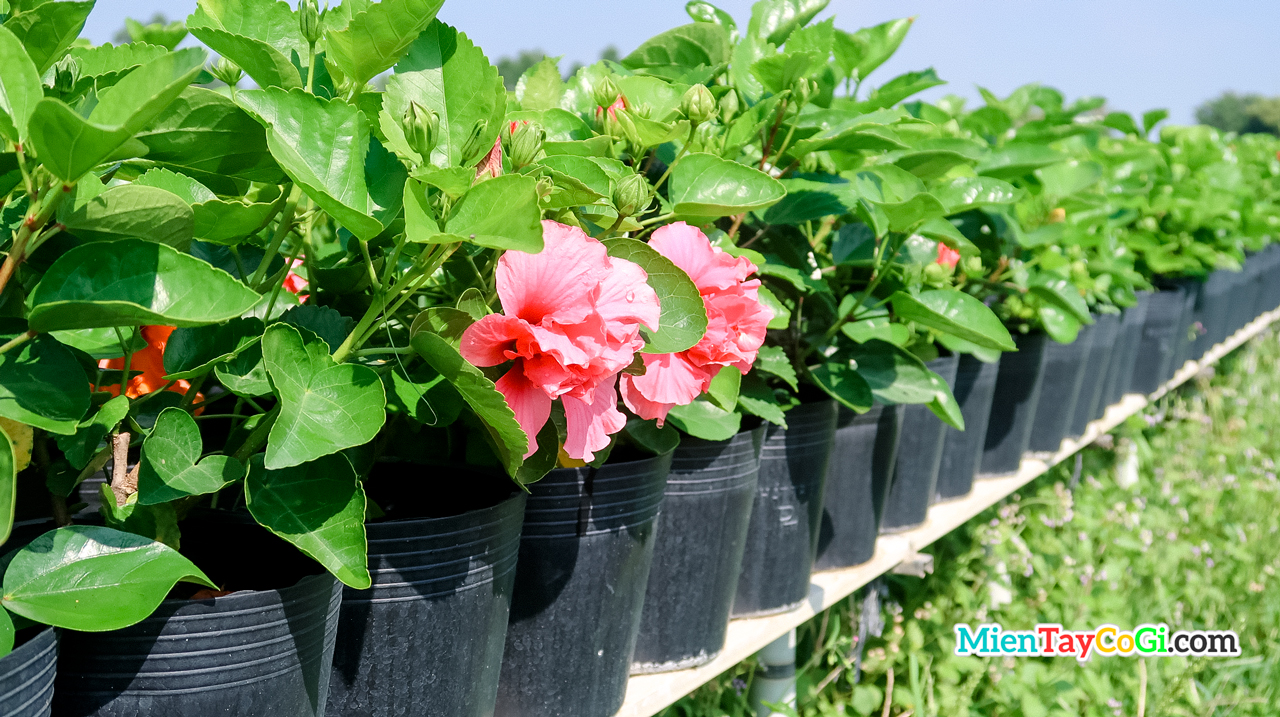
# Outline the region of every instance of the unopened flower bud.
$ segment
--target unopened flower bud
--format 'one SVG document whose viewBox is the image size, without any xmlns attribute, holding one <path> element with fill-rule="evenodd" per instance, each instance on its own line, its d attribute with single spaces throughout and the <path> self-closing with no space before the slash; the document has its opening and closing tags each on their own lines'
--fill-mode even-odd
<svg viewBox="0 0 1280 717">
<path fill-rule="evenodd" d="M 722 122 L 726 123 L 738 114 L 740 107 L 738 96 L 736 90 L 730 90 L 719 100 L 719 109 Z"/>
<path fill-rule="evenodd" d="M 237 63 L 225 57 L 220 57 L 210 69 L 210 73 L 217 79 L 223 82 L 230 87 L 235 87 L 243 76 L 243 72 Z"/>
<path fill-rule="evenodd" d="M 689 120 L 695 124 L 700 124 L 706 122 L 715 117 L 717 110 L 717 104 L 710 91 L 702 84 L 695 84 L 683 94 L 681 105 L 681 110 Z"/>
<path fill-rule="evenodd" d="M 504 138 L 508 156 L 516 169 L 526 166 L 536 160 L 541 150 L 546 137 L 545 131 L 540 125 L 526 121 L 518 121 L 511 124 L 510 131 Z"/>
<path fill-rule="evenodd" d="M 796 81 L 792 87 L 792 94 L 798 106 L 803 106 L 807 104 L 810 99 L 818 93 L 817 83 L 811 80 L 805 78 L 801 78 Z"/>
<path fill-rule="evenodd" d="M 981 258 L 978 256 L 972 256 L 967 259 L 965 259 L 963 264 L 965 273 L 971 276 L 979 276 L 983 274 L 983 266 Z"/>
<path fill-rule="evenodd" d="M 54 66 L 54 79 L 53 90 L 59 94 L 67 94 L 71 92 L 80 79 L 80 66 L 74 57 L 67 55 L 60 59 Z"/>
<path fill-rule="evenodd" d="M 319 40 L 321 36 L 319 13 L 315 0 L 302 0 L 299 5 L 299 20 L 301 33 L 303 37 L 309 44 L 314 46 Z"/>
<path fill-rule="evenodd" d="M 613 195 L 613 202 L 620 216 L 633 216 L 644 211 L 649 206 L 651 199 L 651 192 L 648 182 L 642 175 L 634 173 L 626 176 L 617 183 Z"/>
<path fill-rule="evenodd" d="M 598 106 L 603 107 L 609 107 L 615 103 L 621 94 L 616 84 L 611 77 L 605 77 L 602 81 L 595 85 L 593 89 L 593 96 Z"/>
<path fill-rule="evenodd" d="M 401 118 L 401 125 L 407 143 L 412 150 L 421 156 L 424 162 L 428 160 L 437 140 L 439 128 L 439 119 L 437 114 L 429 108 L 424 107 L 415 101 L 410 101 L 409 107 L 405 111 Z"/>
<path fill-rule="evenodd" d="M 480 119 L 475 122 L 467 140 L 463 144 L 462 154 L 463 162 L 468 163 L 490 150 L 491 146 L 483 140 L 483 136 L 487 128 L 487 120 Z"/>
</svg>

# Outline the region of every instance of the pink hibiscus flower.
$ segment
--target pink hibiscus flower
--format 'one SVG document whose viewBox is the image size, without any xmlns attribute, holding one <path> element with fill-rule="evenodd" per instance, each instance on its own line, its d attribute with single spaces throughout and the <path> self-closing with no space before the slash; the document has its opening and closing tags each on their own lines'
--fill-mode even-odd
<svg viewBox="0 0 1280 717">
<path fill-rule="evenodd" d="M 632 363 L 636 351 L 644 346 L 640 325 L 656 330 L 659 324 L 659 303 L 643 269 L 635 263 L 609 257 L 604 246 L 578 228 L 544 220 L 544 250 L 536 255 L 508 250 L 497 263 L 496 286 L 504 313 L 485 316 L 463 332 L 460 349 L 463 357 L 476 366 L 493 366 L 512 361 L 511 369 L 496 383 L 529 439 L 526 457 L 536 452 L 536 436 L 549 419 L 552 402 L 560 398 L 565 411 L 567 434 L 564 450 L 573 459 L 591 461 L 595 452 L 609 445 L 609 436 L 623 428 L 626 418 L 617 408 L 616 375 Z"/>
<path fill-rule="evenodd" d="M 643 356 L 646 370 L 643 376 L 623 376 L 622 394 L 627 406 L 640 417 L 657 419 L 660 426 L 672 406 L 688 404 L 705 391 L 721 367 L 732 366 L 744 374 L 749 371 L 765 338 L 767 325 L 774 314 L 758 300 L 760 280 L 746 278 L 758 269 L 749 259 L 733 256 L 712 245 L 704 233 L 682 221 L 661 228 L 654 232 L 650 245 L 688 274 L 700 291 L 708 317 L 708 327 L 705 335 L 694 347 L 679 353 Z"/>
</svg>

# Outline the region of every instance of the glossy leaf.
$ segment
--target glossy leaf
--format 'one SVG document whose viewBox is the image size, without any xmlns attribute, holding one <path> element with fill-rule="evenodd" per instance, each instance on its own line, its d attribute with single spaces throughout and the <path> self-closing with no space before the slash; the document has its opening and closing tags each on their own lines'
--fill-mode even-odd
<svg viewBox="0 0 1280 717">
<path fill-rule="evenodd" d="M 246 505 L 256 521 L 278 536 L 289 542 L 314 559 L 345 584 L 356 589 L 367 589 L 372 583 L 368 570 L 367 545 L 365 529 L 366 497 L 351 463 L 342 454 L 334 454 L 300 465 L 273 470 L 265 468 L 260 456 L 253 456 L 245 483 Z"/>
<path fill-rule="evenodd" d="M 384 227 L 372 214 L 379 208 L 370 196 L 365 171 L 365 159 L 369 146 L 368 120 L 359 109 L 339 100 L 325 100 L 308 94 L 301 90 L 287 91 L 277 88 L 237 92 L 236 101 L 267 128 L 267 143 L 273 156 L 285 172 L 323 209 L 359 238 L 372 240 Z"/>
<path fill-rule="evenodd" d="M 259 302 L 260 296 L 225 272 L 167 246 L 135 239 L 110 242 L 97 242 L 73 248 L 58 258 L 45 274 L 31 297 L 30 327 L 35 331 L 156 324 L 179 326 L 193 326 L 224 321 L 241 315 Z"/>
<path fill-rule="evenodd" d="M 733 410 L 738 401 L 741 386 L 742 374 L 735 367 L 727 366 L 721 368 L 710 383 L 705 394 L 710 401 L 724 410 Z"/>
<path fill-rule="evenodd" d="M 58 436 L 57 445 L 71 465 L 77 470 L 83 469 L 100 449 L 105 447 L 105 440 L 110 432 L 129 414 L 130 402 L 128 396 L 116 396 L 104 404 L 90 417 L 79 424 L 74 434 L 69 436 Z"/>
<path fill-rule="evenodd" d="M 168 245 L 183 251 L 193 239 L 194 215 L 188 203 L 169 191 L 145 185 L 126 184 L 110 188 L 81 205 L 61 214 L 59 220 L 71 234 L 88 241 L 110 241 L 135 237 Z"/>
<path fill-rule="evenodd" d="M 175 550 L 180 550 L 181 531 L 178 526 L 177 513 L 173 504 L 142 505 L 138 503 L 138 493 L 130 494 L 122 505 L 117 503 L 117 497 L 108 484 L 101 482 L 98 486 L 100 505 L 100 514 L 106 527 L 137 535 L 163 544 Z"/>
<path fill-rule="evenodd" d="M 1012 185 L 1004 181 L 990 177 L 963 177 L 950 180 L 932 188 L 931 193 L 942 202 L 948 215 L 956 214 L 972 209 L 995 204 L 1010 204 L 1016 201 L 1022 193 Z"/>
<path fill-rule="evenodd" d="M 914 18 L 902 18 L 851 33 L 837 31 L 834 52 L 836 62 L 846 77 L 853 76 L 860 80 L 865 78 L 873 71 L 893 55 L 904 39 L 912 24 Z"/>
<path fill-rule="evenodd" d="M 438 426 L 448 425 L 457 419 L 463 406 L 462 398 L 449 382 L 430 366 L 420 362 L 409 372 L 399 363 L 382 376 L 387 393 L 389 411 L 392 407 L 399 410 L 423 425 Z"/>
<path fill-rule="evenodd" d="M 1070 344 L 1076 340 L 1081 324 L 1071 313 L 1060 308 L 1056 305 L 1051 304 L 1042 306 L 1037 309 L 1037 314 L 1047 334 L 1056 342 L 1064 344 Z"/>
<path fill-rule="evenodd" d="M 520 175 L 505 175 L 481 182 L 464 195 L 453 208 L 445 228 L 452 241 L 466 241 L 493 248 L 538 253 L 543 249 L 541 212 L 538 206 L 537 183 L 535 179 Z"/>
<path fill-rule="evenodd" d="M 923 71 L 906 73 L 897 77 L 873 91 L 865 102 L 859 105 L 865 110 L 890 107 L 909 97 L 925 90 L 946 83 L 937 76 L 932 67 Z"/>
<path fill-rule="evenodd" d="M 331 354 L 340 346 L 355 326 L 355 320 L 343 315 L 331 307 L 314 305 L 304 305 L 291 308 L 279 316 L 279 321 L 310 332 L 314 334 L 328 345 Z"/>
<path fill-rule="evenodd" d="M 728 63 L 731 50 L 728 31 L 722 26 L 706 23 L 691 23 L 668 30 L 646 41 L 621 60 L 621 64 L 628 69 L 674 67 L 693 68 L 701 66 L 715 66 Z"/>
<path fill-rule="evenodd" d="M 1079 290 L 1066 279 L 1048 275 L 1042 275 L 1033 280 L 1029 288 L 1030 292 L 1045 301 L 1071 314 L 1079 322 L 1085 324 L 1093 323 L 1086 301 Z"/>
<path fill-rule="evenodd" d="M 865 413 L 873 406 L 873 397 L 871 388 L 854 366 L 847 361 L 830 361 L 811 368 L 810 373 L 815 383 L 825 392 L 844 406 L 859 413 Z"/>
<path fill-rule="evenodd" d="M 798 378 L 794 367 L 782 348 L 777 346 L 761 346 L 752 369 L 772 375 L 782 380 L 794 390 L 798 390 Z"/>
<path fill-rule="evenodd" d="M 143 130 L 137 134 L 137 139 L 147 147 L 146 162 L 179 171 L 207 182 L 224 181 L 228 177 L 272 184 L 283 182 L 286 177 L 268 149 L 265 128 L 228 98 L 216 92 L 201 87 L 188 87 Z"/>
<path fill-rule="evenodd" d="M 177 329 L 171 333 L 165 347 L 163 357 L 166 380 L 190 379 L 205 374 L 217 364 L 234 358 L 259 342 L 263 331 L 263 322 L 256 318 L 235 318 L 226 323 Z"/>
<path fill-rule="evenodd" d="M 13 442 L 7 431 L 0 427 L 0 545 L 6 542 L 10 536 L 14 521 L 17 498 L 17 467 Z M 0 655 L 4 652 L 5 637 L 2 624 L 0 624 Z M 9 647 L 12 647 L 11 633 L 8 637 Z"/>
<path fill-rule="evenodd" d="M 261 340 L 263 361 L 282 408 L 269 434 L 264 464 L 270 471 L 296 466 L 372 440 L 385 422 L 385 393 L 376 372 L 367 367 L 348 363 L 335 364 L 324 341 L 308 340 L 294 327 L 281 323 L 268 327 Z"/>
<path fill-rule="evenodd" d="M 0 135 L 14 143 L 24 142 L 28 135 L 28 122 L 37 102 L 44 97 L 39 73 L 20 40 L 8 29 L 0 26 L 0 78 Z"/>
<path fill-rule="evenodd" d="M 59 59 L 78 37 L 94 5 L 93 1 L 80 2 L 48 2 L 34 3 L 18 12 L 10 12 L 3 25 L 22 42 L 38 73 L 43 74 Z"/>
<path fill-rule="evenodd" d="M 78 631 L 99 632 L 124 628 L 150 616 L 178 581 L 191 582 L 211 588 L 217 588 L 202 571 L 172 548 L 144 537 L 104 527 L 74 525 L 47 532 L 16 553 L 5 572 L 3 580 L 3 606 L 11 612 L 41 623 Z"/>
<path fill-rule="evenodd" d="M 741 428 L 741 414 L 720 408 L 705 399 L 699 398 L 689 405 L 675 406 L 668 412 L 667 420 L 684 432 L 701 439 L 712 441 L 720 441 L 727 440 L 737 434 Z"/>
<path fill-rule="evenodd" d="M 7 610 L 0 609 L 0 657 L 7 656 L 13 649 L 16 635 L 15 626 L 12 618 Z"/>
<path fill-rule="evenodd" d="M 787 192 L 779 181 L 756 169 L 705 153 L 690 153 L 676 163 L 669 181 L 669 198 L 677 215 L 699 219 L 712 219 L 766 208 L 780 201 Z"/>
<path fill-rule="evenodd" d="M 564 84 L 558 66 L 557 58 L 544 58 L 526 70 L 518 81 L 515 88 L 516 99 L 524 110 L 547 110 L 558 107 L 564 90 Z"/>
<path fill-rule="evenodd" d="M 759 375 L 751 373 L 743 377 L 737 401 L 737 408 L 745 412 L 759 417 L 776 425 L 786 428 L 787 424 L 785 413 L 774 392 Z"/>
<path fill-rule="evenodd" d="M 200 461 L 202 441 L 196 421 L 184 410 L 176 408 L 165 408 L 160 413 L 151 431 L 144 441 L 140 455 L 138 481 L 138 504 L 153 505 L 191 496 L 212 493 L 245 476 L 245 467 L 233 457 L 222 455 L 211 455 Z"/>
<path fill-rule="evenodd" d="M 610 256 L 638 264 L 647 274 L 647 282 L 657 294 L 661 313 L 657 333 L 642 326 L 641 332 L 647 342 L 642 352 L 654 354 L 673 353 L 690 349 L 701 340 L 707 328 L 707 316 L 703 300 L 697 287 L 683 270 L 643 242 L 631 239 L 619 238 L 604 241 Z"/>
<path fill-rule="evenodd" d="M 962 292 L 949 289 L 927 290 L 915 296 L 900 291 L 891 295 L 891 302 L 895 313 L 901 318 L 944 333 L 951 334 L 980 346 L 1001 351 L 1014 351 L 1016 348 L 1008 331 L 991 309 L 975 298 Z"/>
<path fill-rule="evenodd" d="M 775 44 L 783 44 L 796 28 L 804 27 L 818 13 L 827 6 L 829 0 L 765 0 L 754 5 L 749 26 L 749 34 Z"/>
<path fill-rule="evenodd" d="M 77 430 L 79 422 L 89 408 L 90 394 L 84 372 L 72 351 L 51 337 L 38 336 L 0 355 L 0 416 L 60 435 L 73 435 Z"/>
<path fill-rule="evenodd" d="M 975 169 L 978 174 L 1006 180 L 1015 179 L 1026 175 L 1037 169 L 1062 161 L 1065 157 L 1060 153 L 1044 145 L 1032 144 L 1015 144 L 996 150 L 979 162 Z"/>
<path fill-rule="evenodd" d="M 353 15 L 349 23 L 342 30 L 326 32 L 327 59 L 359 85 L 363 85 L 377 75 L 393 66 L 432 21 L 443 4 L 443 0 L 381 0 L 377 3 L 365 4 L 363 10 Z"/>
<path fill-rule="evenodd" d="M 1095 162 L 1073 159 L 1044 167 L 1036 171 L 1046 194 L 1055 197 L 1066 197 L 1096 185 L 1103 178 L 1103 167 Z"/>
<path fill-rule="evenodd" d="M 187 21 L 187 27 L 194 36 L 220 55 L 236 62 L 259 87 L 297 88 L 302 86 L 301 73 L 289 59 L 295 55 L 305 61 L 309 54 L 308 45 L 302 36 L 298 18 L 286 3 L 269 0 L 200 0 L 197 8 Z"/>
<path fill-rule="evenodd" d="M 877 339 L 872 339 L 864 343 L 853 346 L 848 352 L 856 363 L 857 372 L 866 382 L 873 396 L 881 402 L 889 404 L 927 404 L 935 398 L 936 389 L 929 376 L 935 375 L 918 357 L 891 343 Z"/>
</svg>

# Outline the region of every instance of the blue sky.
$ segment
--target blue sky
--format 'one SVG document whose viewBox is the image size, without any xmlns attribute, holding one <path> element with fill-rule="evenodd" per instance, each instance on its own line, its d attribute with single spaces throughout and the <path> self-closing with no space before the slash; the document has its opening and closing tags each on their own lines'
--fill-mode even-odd
<svg viewBox="0 0 1280 717">
<path fill-rule="evenodd" d="M 1273 0 L 873 0 L 832 0 L 823 16 L 836 15 L 838 27 L 851 30 L 907 15 L 918 18 L 899 53 L 868 80 L 873 87 L 903 72 L 933 67 L 948 84 L 923 94 L 928 100 L 951 92 L 975 99 L 980 84 L 1002 96 L 1023 83 L 1037 81 L 1059 88 L 1070 98 L 1086 95 L 1106 95 L 1112 108 L 1138 113 L 1158 106 L 1171 109 L 1173 122 L 1191 122 L 1196 104 L 1225 90 L 1280 95 L 1280 2 Z M 688 20 L 680 0 L 551 0 L 449 0 L 439 16 L 470 35 L 492 59 L 534 47 L 565 58 L 564 63 L 594 61 L 603 47 L 614 44 L 625 54 L 648 37 Z M 109 41 L 128 15 L 145 20 L 158 10 L 174 18 L 193 10 L 196 0 L 99 0 L 85 33 L 96 42 Z M 752 3 L 748 0 L 723 0 L 718 4 L 745 25 Z"/>
</svg>

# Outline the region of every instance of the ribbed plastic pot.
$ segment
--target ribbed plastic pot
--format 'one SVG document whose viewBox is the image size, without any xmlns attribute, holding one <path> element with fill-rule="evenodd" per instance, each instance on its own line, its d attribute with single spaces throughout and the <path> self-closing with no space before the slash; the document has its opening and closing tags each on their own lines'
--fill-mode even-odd
<svg viewBox="0 0 1280 717">
<path fill-rule="evenodd" d="M 867 413 L 857 414 L 844 406 L 839 407 L 833 445 L 828 466 L 815 570 L 819 571 L 852 567 L 866 562 L 873 557 L 881 519 L 898 452 L 904 406 L 876 404 Z"/>
<path fill-rule="evenodd" d="M 924 405 L 915 404 L 904 406 L 901 436 L 898 455 L 880 528 L 882 533 L 900 532 L 917 526 L 925 522 L 936 488 L 946 434 L 946 425 Z M 950 386 L 954 386 L 959 358 L 958 353 L 927 362 L 928 367 L 943 378 Z"/>
<path fill-rule="evenodd" d="M 324 717 L 341 596 L 341 584 L 327 574 L 305 577 L 295 585 L 278 590 L 244 591 L 205 600 L 164 600 L 153 615 L 126 629 L 100 633 L 62 632 L 53 713 L 61 717 L 170 717 L 174 715 L 225 715 L 231 717 Z"/>
<path fill-rule="evenodd" d="M 1239 274 L 1221 269 L 1210 273 L 1205 282 L 1198 298 L 1196 313 L 1196 320 L 1200 325 L 1200 332 L 1195 341 L 1192 351 L 1192 358 L 1198 359 L 1210 348 L 1224 339 L 1230 331 L 1230 316 L 1238 282 Z"/>
<path fill-rule="evenodd" d="M 1177 330 L 1174 354 L 1167 372 L 1161 379 L 1162 384 L 1167 381 L 1192 358 L 1193 344 L 1198 335 L 1196 308 L 1204 288 L 1205 277 L 1187 278 L 1178 279 L 1177 284 L 1184 286 L 1187 292 L 1184 302 L 1182 315 Z"/>
<path fill-rule="evenodd" d="M 1243 268 L 1237 279 L 1236 289 L 1231 312 L 1229 330 L 1226 337 L 1231 335 L 1255 319 L 1260 312 L 1256 312 L 1255 308 L 1261 288 L 1257 281 L 1260 267 L 1260 262 L 1253 260 L 1259 257 L 1256 253 L 1246 258 Z"/>
<path fill-rule="evenodd" d="M 51 628 L 44 628 L 29 640 L 15 648 L 11 653 L 0 659 L 0 717 L 44 717 L 50 714 L 54 688 L 59 647 L 57 633 Z"/>
<path fill-rule="evenodd" d="M 1146 395 L 1155 391 L 1170 374 L 1187 296 L 1186 288 L 1180 286 L 1161 290 L 1150 295 L 1145 318 L 1130 377 L 1128 391 Z"/>
<path fill-rule="evenodd" d="M 1257 313 L 1267 312 L 1280 308 L 1280 245 L 1272 244 L 1263 253 L 1267 255 L 1267 259 L 1260 270 L 1260 288 Z"/>
<path fill-rule="evenodd" d="M 1048 338 L 1044 333 L 1016 334 L 1015 341 L 1018 351 L 1002 354 L 987 428 L 978 477 L 1006 475 L 1017 472 L 1023 454 L 1029 445 L 1030 435 L 1040 396 Z"/>
<path fill-rule="evenodd" d="M 1277 307 L 1268 305 L 1272 279 L 1271 273 L 1276 263 L 1277 256 L 1274 251 L 1277 245 L 1269 245 L 1261 251 L 1249 257 L 1246 261 L 1252 265 L 1253 282 L 1255 286 L 1255 297 L 1253 306 L 1250 313 L 1255 318 L 1263 313 L 1270 311 Z"/>
<path fill-rule="evenodd" d="M 815 556 L 821 523 L 824 488 L 838 415 L 835 401 L 828 399 L 802 404 L 786 412 L 787 430 L 769 423 L 761 453 L 759 478 L 750 521 L 742 566 L 731 614 L 735 617 L 762 615 L 789 611 L 804 601 L 809 593 L 809 580 Z"/>
<path fill-rule="evenodd" d="M 1121 318 L 1112 360 L 1108 368 L 1107 384 L 1095 418 L 1100 417 L 1107 407 L 1120 401 L 1130 390 L 1132 376 L 1143 333 L 1147 311 L 1152 293 L 1144 291 L 1137 293 L 1137 304 L 1124 309 Z"/>
<path fill-rule="evenodd" d="M 723 648 L 746 543 L 746 535 L 758 480 L 760 452 L 765 432 L 763 426 L 722 441 L 707 441 L 685 436 L 674 453 L 657 528 L 654 555 L 642 610 L 641 625 L 632 661 L 632 673 L 654 673 L 694 667 L 712 660 Z"/>
<path fill-rule="evenodd" d="M 948 426 L 945 430 L 946 435 L 934 498 L 934 502 L 944 502 L 961 498 L 971 493 L 974 478 L 979 468 L 999 370 L 999 362 L 986 363 L 967 354 L 960 356 L 953 392 L 965 421 L 965 431 L 960 431 Z"/>
<path fill-rule="evenodd" d="M 1110 376 L 1110 364 L 1117 354 L 1117 336 L 1121 323 L 1121 314 L 1095 314 L 1095 324 L 1090 327 L 1092 335 L 1084 370 L 1080 392 L 1073 411 L 1067 435 L 1073 438 L 1083 435 L 1089 422 L 1098 418 L 1105 409 L 1102 399 Z"/>
<path fill-rule="evenodd" d="M 485 717 L 493 714 L 523 519 L 525 493 L 517 492 L 491 506 L 451 516 L 368 523 L 369 567 L 374 586 L 364 591 L 345 587 L 330 686 L 328 717 L 390 717 L 410 714 Z M 419 480 L 426 476 L 408 476 L 405 480 Z"/>
<path fill-rule="evenodd" d="M 1041 395 L 1052 399 L 1039 401 L 1034 416 L 1031 434 L 1028 446 L 1032 452 L 1057 452 L 1068 432 L 1085 378 L 1084 374 L 1094 332 L 1081 330 L 1075 341 L 1068 344 L 1051 341 L 1046 344 Z"/>
<path fill-rule="evenodd" d="M 624 698 L 654 548 L 655 526 L 671 461 L 671 453 L 662 456 L 589 468 L 555 469 L 530 486 L 495 711 L 498 717 L 606 717 L 618 711 Z"/>
</svg>

